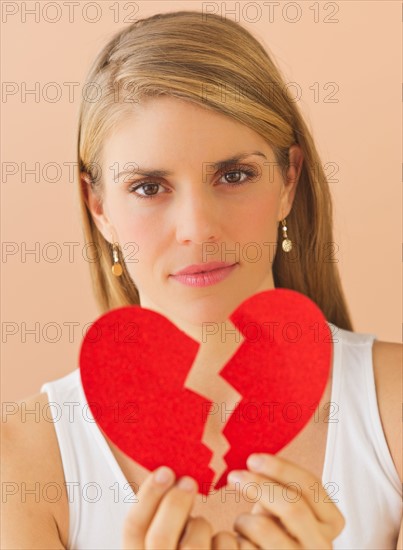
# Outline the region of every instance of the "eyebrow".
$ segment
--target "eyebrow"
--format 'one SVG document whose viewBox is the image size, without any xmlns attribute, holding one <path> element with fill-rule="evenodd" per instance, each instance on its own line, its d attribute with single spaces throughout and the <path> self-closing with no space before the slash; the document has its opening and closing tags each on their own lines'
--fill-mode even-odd
<svg viewBox="0 0 403 550">
<path fill-rule="evenodd" d="M 225 159 L 212 163 L 205 163 L 217 170 L 224 169 L 227 165 L 235 164 L 250 156 L 259 156 L 264 157 L 267 161 L 267 158 L 265 154 L 259 151 L 253 151 L 249 152 L 245 152 L 237 154 L 229 158 Z M 117 174 L 116 179 L 119 179 L 122 175 L 129 174 L 138 174 L 143 176 L 154 177 L 158 178 L 161 177 L 171 176 L 174 174 L 169 171 L 161 169 L 147 169 L 138 167 L 131 169 L 123 170 Z"/>
</svg>

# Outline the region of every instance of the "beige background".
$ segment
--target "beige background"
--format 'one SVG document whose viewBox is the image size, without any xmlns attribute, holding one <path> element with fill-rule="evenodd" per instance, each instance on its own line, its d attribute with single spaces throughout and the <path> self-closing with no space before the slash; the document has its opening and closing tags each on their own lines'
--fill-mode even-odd
<svg viewBox="0 0 403 550">
<path fill-rule="evenodd" d="M 127 24 L 123 18 L 141 18 L 162 11 L 182 9 L 202 9 L 202 2 L 120 2 L 119 13 L 110 10 L 115 1 L 81 2 L 70 15 L 66 2 L 40 2 L 40 10 L 24 19 L 21 2 L 3 2 L 2 45 L 2 79 L 15 94 L 2 96 L 2 271 L 1 304 L 2 326 L 2 400 L 16 401 L 38 392 L 43 383 L 63 376 L 77 367 L 83 328 L 98 316 L 90 285 L 88 264 L 82 256 L 83 240 L 79 216 L 75 177 L 70 176 L 67 163 L 75 162 L 77 116 L 82 83 L 93 57 L 116 31 Z M 287 82 L 295 82 L 302 94 L 300 104 L 315 138 L 324 163 L 337 163 L 338 171 L 331 185 L 334 200 L 337 258 L 356 331 L 374 333 L 382 340 L 401 341 L 401 139 L 400 116 L 401 94 L 401 3 L 396 1 L 349 1 L 327 2 L 281 2 L 271 22 L 268 5 L 263 2 L 205 2 L 225 16 L 225 8 L 239 6 L 239 14 L 227 14 L 242 23 L 264 42 L 280 64 Z M 23 168 L 31 169 L 39 162 L 40 177 L 28 173 L 23 181 Z M 35 82 L 39 92 L 38 98 L 31 94 L 24 97 L 22 88 L 35 89 Z M 52 82 L 61 89 L 61 98 L 52 102 L 56 89 Z M 324 100 L 335 90 L 336 104 Z M 10 166 L 16 166 L 16 175 L 6 175 Z M 24 249 L 33 250 L 37 246 L 38 254 L 24 254 Z M 69 246 L 62 243 L 77 243 L 69 256 Z M 301 18 L 292 24 L 298 8 Z M 318 87 L 319 96 L 315 98 L 312 86 Z M 6 15 L 5 4 L 15 14 Z M 60 174 L 50 163 L 60 165 Z M 3 254 L 13 246 L 14 254 Z M 34 2 L 25 2 L 27 7 L 34 8 Z M 37 326 L 37 335 L 28 333 Z M 326 17 L 339 22 L 323 22 Z"/>
</svg>

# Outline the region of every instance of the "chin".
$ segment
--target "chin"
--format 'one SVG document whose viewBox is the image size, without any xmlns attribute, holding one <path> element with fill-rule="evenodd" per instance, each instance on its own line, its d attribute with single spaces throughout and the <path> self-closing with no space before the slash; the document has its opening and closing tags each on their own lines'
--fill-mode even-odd
<svg viewBox="0 0 403 550">
<path fill-rule="evenodd" d="M 217 301 L 214 297 L 210 297 L 210 303 L 199 304 L 194 308 L 187 307 L 184 316 L 190 324 L 202 327 L 204 324 L 213 323 L 219 324 L 224 323 L 228 320 L 229 316 L 236 307 L 236 305 L 229 304 L 225 307 Z"/>
</svg>

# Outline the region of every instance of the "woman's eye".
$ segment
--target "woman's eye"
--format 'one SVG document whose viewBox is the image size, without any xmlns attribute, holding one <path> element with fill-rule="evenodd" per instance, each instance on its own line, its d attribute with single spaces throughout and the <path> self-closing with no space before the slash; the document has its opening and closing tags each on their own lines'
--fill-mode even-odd
<svg viewBox="0 0 403 550">
<path fill-rule="evenodd" d="M 219 181 L 229 187 L 234 187 L 238 185 L 241 185 L 256 177 L 256 172 L 248 167 L 244 169 L 237 169 L 224 172 Z M 151 182 L 144 182 L 129 188 L 129 192 L 134 194 L 135 197 L 141 199 L 153 199 L 162 193 L 158 193 L 158 189 L 162 184 Z M 144 191 L 141 193 L 137 192 L 140 190 Z"/>
<path fill-rule="evenodd" d="M 254 177 L 256 173 L 252 170 L 248 169 L 243 170 L 239 169 L 237 170 L 233 170 L 225 172 L 222 177 L 225 178 L 227 184 L 240 184 L 244 183 L 249 179 Z M 243 173 L 244 177 L 241 181 L 240 177 Z"/>
<path fill-rule="evenodd" d="M 149 193 L 150 188 L 153 189 L 157 189 L 157 191 L 159 186 L 160 188 L 160 184 L 156 183 L 144 183 L 135 187 L 129 188 L 129 192 L 133 193 L 134 194 L 136 198 L 144 199 L 150 199 L 155 197 L 159 194 L 157 193 Z M 140 194 L 136 191 L 140 189 L 144 190 L 144 194 Z"/>
</svg>

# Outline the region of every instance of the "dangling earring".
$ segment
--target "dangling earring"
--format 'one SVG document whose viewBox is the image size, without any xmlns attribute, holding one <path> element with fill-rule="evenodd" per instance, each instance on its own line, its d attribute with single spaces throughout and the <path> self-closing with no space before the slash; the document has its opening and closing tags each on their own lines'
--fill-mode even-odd
<svg viewBox="0 0 403 550">
<path fill-rule="evenodd" d="M 122 275 L 123 270 L 121 265 L 119 262 L 118 250 L 118 246 L 119 246 L 117 242 L 114 242 L 112 246 L 113 246 L 112 252 L 113 254 L 113 260 L 114 262 L 111 269 L 113 274 L 118 277 Z"/>
<path fill-rule="evenodd" d="M 292 248 L 292 241 L 288 238 L 287 231 L 286 220 L 285 218 L 280 222 L 282 223 L 283 239 L 282 243 L 282 247 L 285 252 L 289 252 Z"/>
</svg>

